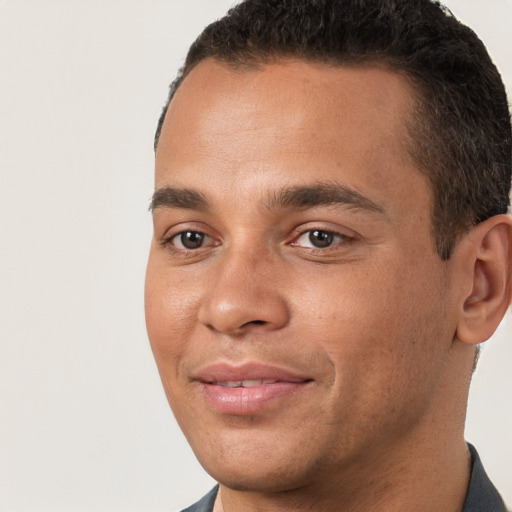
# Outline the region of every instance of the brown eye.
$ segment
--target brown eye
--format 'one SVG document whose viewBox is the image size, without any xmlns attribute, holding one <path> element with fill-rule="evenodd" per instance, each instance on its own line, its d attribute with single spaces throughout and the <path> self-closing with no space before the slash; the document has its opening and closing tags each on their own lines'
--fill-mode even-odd
<svg viewBox="0 0 512 512">
<path fill-rule="evenodd" d="M 329 247 L 333 243 L 335 236 L 333 233 L 319 230 L 310 231 L 308 237 L 310 242 L 314 247 L 318 248 L 322 248 Z"/>
<path fill-rule="evenodd" d="M 200 232 L 192 231 L 185 231 L 173 237 L 171 241 L 174 246 L 180 249 L 192 250 L 201 248 L 207 238 L 210 238 L 205 234 Z"/>
<path fill-rule="evenodd" d="M 341 247 L 353 241 L 353 238 L 336 232 L 318 229 L 305 230 L 293 241 L 291 245 L 308 249 L 328 249 L 332 247 Z"/>
</svg>

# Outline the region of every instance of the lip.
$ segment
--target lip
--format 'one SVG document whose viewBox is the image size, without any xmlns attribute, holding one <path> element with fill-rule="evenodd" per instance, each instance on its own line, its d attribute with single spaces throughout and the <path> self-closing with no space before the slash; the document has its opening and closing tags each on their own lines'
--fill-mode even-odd
<svg viewBox="0 0 512 512">
<path fill-rule="evenodd" d="M 193 376 L 193 380 L 199 382 L 205 402 L 211 409 L 222 414 L 241 415 L 247 415 L 261 412 L 277 403 L 284 406 L 283 402 L 306 389 L 313 379 L 300 373 L 283 368 L 259 363 L 247 363 L 239 366 L 223 363 L 216 363 L 202 368 Z M 256 384 L 252 383 L 251 387 L 229 387 L 225 384 L 244 381 L 264 381 L 268 383 Z"/>
<path fill-rule="evenodd" d="M 241 365 L 237 365 L 226 363 L 217 363 L 208 365 L 199 369 L 193 376 L 193 380 L 197 380 L 205 383 L 209 383 L 231 381 L 258 380 L 274 380 L 290 382 L 299 382 L 313 379 L 300 373 L 279 367 L 262 363 L 250 362 Z"/>
</svg>

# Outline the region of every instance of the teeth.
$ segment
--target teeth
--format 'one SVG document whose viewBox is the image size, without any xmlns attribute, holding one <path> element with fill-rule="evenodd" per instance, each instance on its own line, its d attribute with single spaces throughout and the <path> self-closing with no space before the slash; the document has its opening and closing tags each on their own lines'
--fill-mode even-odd
<svg viewBox="0 0 512 512">
<path fill-rule="evenodd" d="M 221 386 L 230 388 L 241 387 L 243 381 L 227 381 L 225 382 L 217 382 L 216 384 Z"/>
<path fill-rule="evenodd" d="M 261 380 L 255 380 L 233 381 L 220 381 L 213 383 L 220 386 L 230 388 L 243 387 L 252 387 L 261 385 L 272 384 L 277 382 L 277 380 L 265 379 Z"/>
</svg>

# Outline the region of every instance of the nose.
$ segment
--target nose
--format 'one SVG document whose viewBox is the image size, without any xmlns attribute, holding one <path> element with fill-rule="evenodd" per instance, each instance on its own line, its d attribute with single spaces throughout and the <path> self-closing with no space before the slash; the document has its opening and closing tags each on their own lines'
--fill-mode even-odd
<svg viewBox="0 0 512 512">
<path fill-rule="evenodd" d="M 285 326 L 289 320 L 289 308 L 279 285 L 281 279 L 279 262 L 268 255 L 257 254 L 250 251 L 233 251 L 227 256 L 219 259 L 209 275 L 207 289 L 198 313 L 199 321 L 213 331 L 234 336 L 239 336 L 252 331 L 264 332 L 277 330 Z"/>
</svg>

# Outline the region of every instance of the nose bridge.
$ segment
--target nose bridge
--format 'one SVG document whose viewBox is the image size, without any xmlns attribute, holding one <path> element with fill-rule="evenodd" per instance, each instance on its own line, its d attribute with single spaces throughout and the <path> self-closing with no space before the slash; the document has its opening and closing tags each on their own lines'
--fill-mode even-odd
<svg viewBox="0 0 512 512">
<path fill-rule="evenodd" d="M 288 309 L 285 298 L 279 288 L 278 272 L 279 268 L 279 261 L 270 251 L 244 244 L 239 244 L 227 249 L 212 268 L 207 292 L 199 314 L 199 320 L 213 330 L 224 333 L 238 335 L 253 328 L 270 330 L 277 329 L 285 325 L 288 320 Z"/>
</svg>

